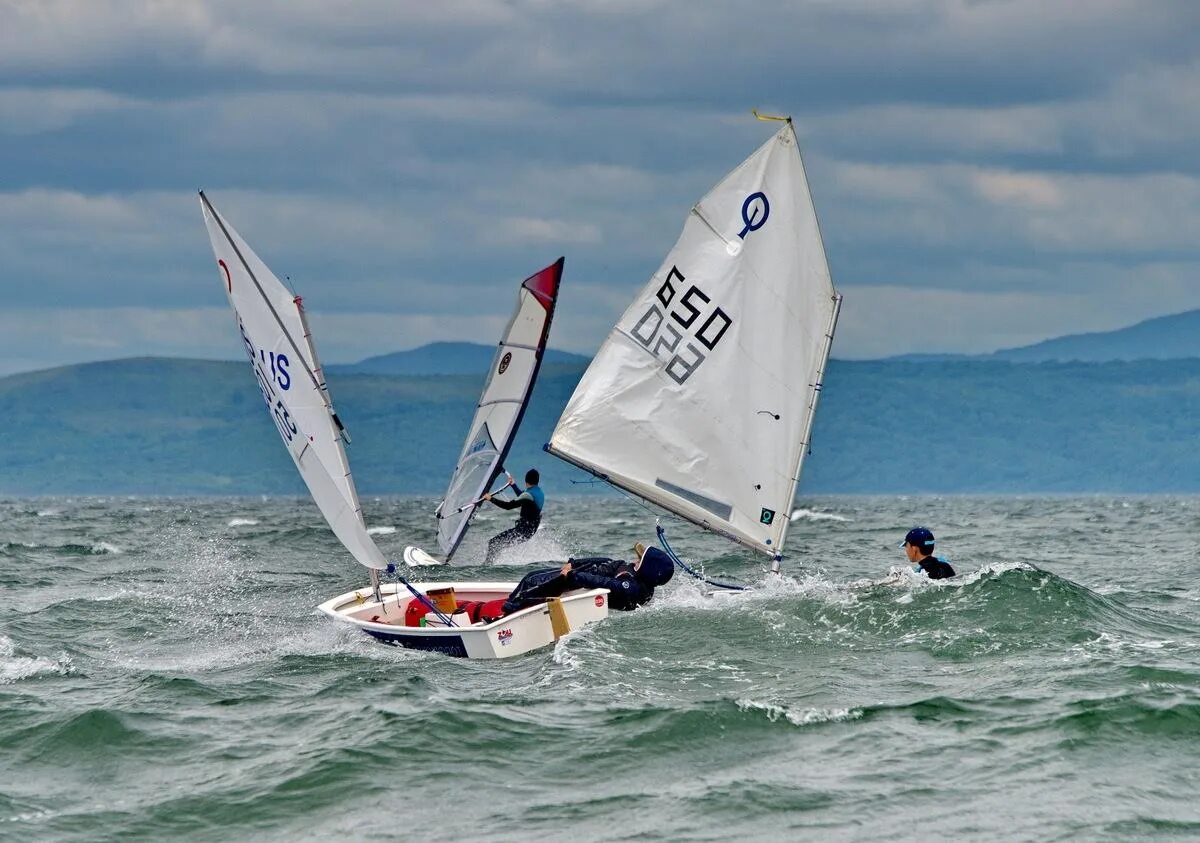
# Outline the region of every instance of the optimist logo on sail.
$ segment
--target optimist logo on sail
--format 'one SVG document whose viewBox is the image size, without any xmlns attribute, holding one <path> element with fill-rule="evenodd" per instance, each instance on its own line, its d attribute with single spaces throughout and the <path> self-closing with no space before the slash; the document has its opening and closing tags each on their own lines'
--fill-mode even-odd
<svg viewBox="0 0 1200 843">
<path fill-rule="evenodd" d="M 770 213 L 770 207 L 768 199 L 764 192 L 758 191 L 747 196 L 743 203 L 741 210 L 741 216 L 744 226 L 737 236 L 744 241 L 748 233 L 758 231 L 766 223 Z"/>
</svg>

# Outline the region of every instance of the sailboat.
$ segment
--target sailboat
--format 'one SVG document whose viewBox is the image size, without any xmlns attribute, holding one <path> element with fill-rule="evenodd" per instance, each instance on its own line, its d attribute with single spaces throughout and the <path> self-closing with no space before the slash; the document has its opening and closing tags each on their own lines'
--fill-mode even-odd
<svg viewBox="0 0 1200 843">
<path fill-rule="evenodd" d="M 504 463 L 528 405 L 547 344 L 565 259 L 559 258 L 556 262 L 526 279 L 519 288 L 517 306 L 501 338 L 466 438 L 444 496 L 435 512 L 438 527 L 437 540 L 446 562 L 450 562 L 459 548 L 477 508 L 483 503 L 485 494 L 504 470 Z M 405 547 L 404 558 L 411 564 L 430 564 L 438 561 L 417 547 Z"/>
<path fill-rule="evenodd" d="M 544 449 L 625 491 L 705 529 L 772 557 L 771 570 L 779 572 L 794 498 L 811 432 L 842 299 L 833 285 L 792 119 L 755 115 L 785 124 L 762 146 L 728 174 L 693 207 L 673 249 L 611 331 L 576 388 Z M 670 554 L 664 531 L 658 534 Z"/>
<path fill-rule="evenodd" d="M 340 543 L 371 573 L 369 585 L 327 600 L 317 608 L 328 617 L 354 625 L 383 642 L 462 657 L 491 659 L 515 656 L 551 644 L 567 633 L 608 616 L 607 590 L 578 590 L 488 623 L 472 619 L 460 606 L 500 601 L 516 587 L 515 582 L 408 582 L 385 557 L 368 532 L 345 448 L 350 438 L 334 407 L 301 300 L 284 285 L 215 208 L 204 192 L 200 192 L 202 211 L 219 270 L 219 277 L 235 315 L 241 341 L 271 418 L 312 497 Z M 549 293 L 551 312 L 562 261 L 527 280 L 523 286 L 535 300 Z M 396 582 L 384 583 L 381 572 L 395 574 Z M 514 322 L 524 324 L 520 307 Z M 488 384 L 500 382 L 495 374 Z"/>
</svg>

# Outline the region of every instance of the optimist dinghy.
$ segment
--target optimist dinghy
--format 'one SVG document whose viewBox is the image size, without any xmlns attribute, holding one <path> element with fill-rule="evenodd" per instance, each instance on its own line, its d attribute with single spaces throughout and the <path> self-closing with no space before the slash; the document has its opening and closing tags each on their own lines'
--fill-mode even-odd
<svg viewBox="0 0 1200 843">
<path fill-rule="evenodd" d="M 201 205 L 223 286 L 233 310 L 244 349 L 274 424 L 324 518 L 343 545 L 370 573 L 370 584 L 322 603 L 318 609 L 333 619 L 354 625 L 380 640 L 406 647 L 470 658 L 500 658 L 518 655 L 551 644 L 566 633 L 608 616 L 607 590 L 581 589 L 539 605 L 488 622 L 482 604 L 503 600 L 518 583 L 452 581 L 411 584 L 396 573 L 397 583 L 382 583 L 381 572 L 397 573 L 368 533 L 345 449 L 349 437 L 332 404 L 300 298 L 287 289 L 201 192 Z M 522 304 L 513 323 L 520 322 L 527 292 L 549 314 L 563 265 L 561 260 L 522 284 Z M 498 388 L 509 370 L 531 383 L 537 367 L 512 366 L 525 349 L 502 350 L 489 383 L 498 389 L 494 407 L 510 403 Z M 503 460 L 504 450 L 493 448 L 482 469 L 467 471 L 474 489 Z M 510 421 L 514 429 L 523 411 L 526 393 Z M 412 549 L 409 561 L 424 562 L 430 557 Z"/>
<path fill-rule="evenodd" d="M 772 557 L 772 571 L 778 572 L 842 299 L 832 282 L 792 119 L 760 117 L 784 122 L 776 134 L 717 184 L 693 208 L 674 248 L 610 333 L 583 376 L 544 449 L 619 488 L 703 528 Z M 660 529 L 664 549 L 674 557 Z M 696 575 L 675 556 L 678 566 Z"/>
</svg>

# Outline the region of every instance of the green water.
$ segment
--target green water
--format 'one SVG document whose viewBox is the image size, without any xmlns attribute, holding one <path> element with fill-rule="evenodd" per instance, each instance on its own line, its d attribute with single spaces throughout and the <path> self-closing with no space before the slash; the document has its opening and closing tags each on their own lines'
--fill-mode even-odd
<svg viewBox="0 0 1200 843">
<path fill-rule="evenodd" d="M 789 578 L 768 579 L 758 558 L 685 525 L 667 524 L 677 551 L 710 574 L 760 585 L 753 594 L 712 598 L 680 574 L 648 607 L 574 634 L 550 650 L 503 662 L 471 662 L 387 647 L 315 615 L 314 605 L 366 581 L 306 502 L 289 500 L 43 499 L 0 501 L 0 840 L 523 840 L 728 840 L 735 835 L 769 839 L 1200 839 L 1200 583 L 1197 576 L 1198 498 L 845 498 L 809 499 L 792 527 Z M 633 540 L 653 537 L 653 519 L 621 498 L 551 500 L 543 534 L 508 567 L 458 569 L 455 578 L 519 578 L 524 564 L 574 553 L 625 555 Z M 881 579 L 903 562 L 896 543 L 915 522 L 929 525 L 962 576 L 946 583 Z M 366 500 L 368 523 L 394 529 L 376 537 L 393 558 L 409 542 L 433 546 L 430 499 Z M 475 545 L 512 520 L 499 511 L 477 521 Z"/>
</svg>

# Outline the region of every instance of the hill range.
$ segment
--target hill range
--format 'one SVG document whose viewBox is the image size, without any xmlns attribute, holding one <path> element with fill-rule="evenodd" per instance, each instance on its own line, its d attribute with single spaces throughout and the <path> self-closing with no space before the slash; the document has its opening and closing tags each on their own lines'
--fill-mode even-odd
<svg viewBox="0 0 1200 843">
<path fill-rule="evenodd" d="M 801 493 L 1200 492 L 1200 450 L 1195 447 L 1200 416 L 1200 359 L 1094 363 L 1013 363 L 987 360 L 831 362 Z M 0 378 L 0 409 L 10 428 L 0 459 L 0 494 L 304 494 L 304 489 L 267 416 L 246 362 L 142 358 L 66 367 Z M 329 375 L 334 398 L 354 441 L 349 452 L 363 494 L 438 494 L 451 472 L 482 383 L 482 375 L 363 374 L 345 370 Z M 571 484 L 587 476 L 540 451 L 584 368 L 579 364 L 563 363 L 545 367 L 508 464 L 513 472 L 540 466 L 548 493 L 581 493 L 603 487 Z"/>
<path fill-rule="evenodd" d="M 1200 358 L 1200 309 L 1148 319 L 1113 331 L 1075 334 L 1053 338 L 1029 345 L 1001 350 L 984 355 L 934 354 L 906 355 L 890 359 L 918 362 L 923 361 L 972 360 L 1015 362 L 1103 362 L 1119 360 L 1172 359 Z"/>
</svg>

